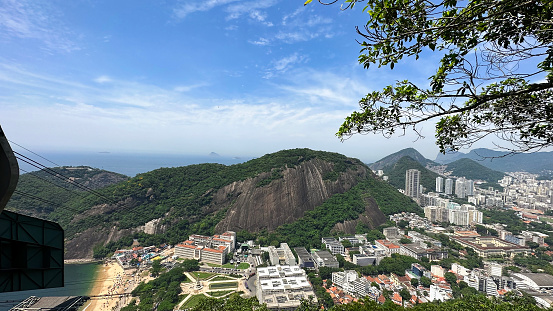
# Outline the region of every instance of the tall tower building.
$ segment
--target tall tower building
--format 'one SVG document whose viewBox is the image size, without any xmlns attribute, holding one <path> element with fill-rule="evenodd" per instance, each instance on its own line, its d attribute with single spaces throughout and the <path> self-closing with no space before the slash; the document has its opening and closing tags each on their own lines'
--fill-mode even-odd
<svg viewBox="0 0 553 311">
<path fill-rule="evenodd" d="M 410 169 L 406 171 L 405 188 L 405 194 L 410 197 L 419 199 L 420 189 L 420 171 L 415 169 Z"/>
<path fill-rule="evenodd" d="M 445 194 L 450 195 L 453 193 L 453 180 L 449 178 L 448 177 L 445 181 Z"/>
<path fill-rule="evenodd" d="M 474 181 L 472 180 L 466 180 L 465 185 L 466 195 L 469 196 L 473 196 L 474 194 Z"/>
<path fill-rule="evenodd" d="M 436 180 L 436 192 L 440 193 L 443 192 L 444 183 L 444 179 L 441 177 L 437 177 Z"/>
<path fill-rule="evenodd" d="M 466 180 L 462 177 L 458 179 L 457 179 L 455 183 L 455 193 L 458 198 L 465 198 L 466 196 L 466 191 L 465 186 Z"/>
</svg>

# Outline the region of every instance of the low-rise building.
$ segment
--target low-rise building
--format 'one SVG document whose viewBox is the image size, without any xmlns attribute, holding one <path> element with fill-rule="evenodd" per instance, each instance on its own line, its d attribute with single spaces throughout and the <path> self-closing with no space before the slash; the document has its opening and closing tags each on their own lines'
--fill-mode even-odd
<svg viewBox="0 0 553 311">
<path fill-rule="evenodd" d="M 256 292 L 256 296 L 260 303 L 266 304 L 269 309 L 286 310 L 294 310 L 300 306 L 302 300 L 307 300 L 312 299 L 316 302 L 317 300 L 312 287 L 308 280 L 304 270 L 297 266 L 284 266 L 276 265 L 257 269 L 256 279 L 257 283 Z"/>
<path fill-rule="evenodd" d="M 175 246 L 175 256 L 207 262 L 221 265 L 225 263 L 227 254 L 234 250 L 236 241 L 236 232 L 228 231 L 220 235 L 215 235 L 211 237 L 200 235 L 190 235 L 188 240 Z"/>
<path fill-rule="evenodd" d="M 289 265 L 293 266 L 296 265 L 295 257 L 292 252 L 287 243 L 281 243 L 279 248 L 272 246 L 268 246 L 269 257 L 272 265 Z"/>
<path fill-rule="evenodd" d="M 413 243 L 414 244 L 402 244 L 400 247 L 400 254 L 412 257 L 418 260 L 422 259 L 424 256 L 430 260 L 440 260 L 448 257 L 448 252 L 445 250 L 429 248 L 422 247 L 418 245 Z"/>
<path fill-rule="evenodd" d="M 323 251 L 319 251 L 312 253 L 312 255 L 317 271 L 320 267 L 324 267 L 339 268 L 339 264 L 335 257 L 329 252 L 324 250 Z"/>
<path fill-rule="evenodd" d="M 378 265 L 383 257 L 370 256 L 363 254 L 354 254 L 353 257 L 353 263 L 357 265 L 361 266 Z"/>
<path fill-rule="evenodd" d="M 315 268 L 315 263 L 312 257 L 309 253 L 305 248 L 306 247 L 296 247 L 294 249 L 298 257 L 298 262 L 299 266 L 304 268 L 313 269 Z"/>
<path fill-rule="evenodd" d="M 322 243 L 324 244 L 326 249 L 328 250 L 333 254 L 340 254 L 344 256 L 345 254 L 345 249 L 343 245 L 337 240 L 335 238 L 329 237 L 323 237 L 322 239 Z"/>
<path fill-rule="evenodd" d="M 488 237 L 465 238 L 461 237 L 455 237 L 454 235 L 451 239 L 465 247 L 471 248 L 480 256 L 485 258 L 488 257 L 507 256 L 512 257 L 519 253 L 525 254 L 531 251 L 530 249 L 522 246 L 513 244 L 495 237 L 488 236 Z"/>
<path fill-rule="evenodd" d="M 381 248 L 386 249 L 387 253 L 388 256 L 395 253 L 399 253 L 400 251 L 400 246 L 391 242 L 387 240 L 375 240 L 375 245 L 376 245 Z"/>
</svg>

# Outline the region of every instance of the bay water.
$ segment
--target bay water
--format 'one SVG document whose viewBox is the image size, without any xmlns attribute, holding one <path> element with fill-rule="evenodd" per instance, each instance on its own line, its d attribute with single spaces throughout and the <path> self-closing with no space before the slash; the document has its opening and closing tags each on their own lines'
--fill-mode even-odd
<svg viewBox="0 0 553 311">
<path fill-rule="evenodd" d="M 102 266 L 102 263 L 88 263 L 84 264 L 68 264 L 64 265 L 64 287 L 36 290 L 0 293 L 0 311 L 6 311 L 21 301 L 31 296 L 43 297 L 60 296 L 76 296 L 89 295 L 93 287 L 96 276 Z M 7 302 L 16 300 L 18 302 Z"/>
</svg>

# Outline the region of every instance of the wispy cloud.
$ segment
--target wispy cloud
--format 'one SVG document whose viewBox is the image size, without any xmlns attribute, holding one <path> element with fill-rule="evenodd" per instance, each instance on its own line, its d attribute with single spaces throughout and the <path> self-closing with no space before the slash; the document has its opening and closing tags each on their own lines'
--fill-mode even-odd
<svg viewBox="0 0 553 311">
<path fill-rule="evenodd" d="M 173 13 L 175 17 L 179 19 L 183 19 L 190 14 L 197 12 L 208 11 L 214 8 L 238 1 L 239 0 L 212 0 L 200 1 L 187 0 L 183 1 L 180 1 L 178 5 L 173 9 Z"/>
<path fill-rule="evenodd" d="M 267 69 L 264 78 L 268 79 L 274 77 L 275 75 L 284 73 L 290 69 L 295 65 L 307 62 L 308 58 L 304 55 L 300 55 L 299 53 L 294 53 L 290 55 L 276 60 L 272 62 L 271 67 Z"/>
<path fill-rule="evenodd" d="M 105 83 L 112 82 L 112 80 L 109 76 L 103 75 L 101 76 L 100 76 L 94 79 L 94 81 L 101 84 Z"/>
<path fill-rule="evenodd" d="M 332 26 L 332 19 L 320 16 L 311 10 L 309 10 L 304 7 L 300 7 L 292 12 L 284 15 L 278 27 L 274 27 L 274 32 L 268 33 L 256 40 L 250 40 L 249 43 L 256 45 L 268 45 L 282 43 L 293 44 L 293 43 L 309 41 L 318 38 L 331 38 L 335 35 L 335 31 Z"/>
<path fill-rule="evenodd" d="M 262 37 L 261 37 L 257 40 L 255 40 L 247 41 L 252 44 L 257 45 L 263 46 L 268 45 L 270 44 L 270 40 L 266 38 Z"/>
<path fill-rule="evenodd" d="M 48 2 L 39 1 L 13 0 L 0 0 L 0 36 L 6 39 L 32 39 L 41 41 L 45 49 L 60 52 L 69 52 L 81 49 L 73 40 L 76 36 L 67 26 L 62 23 L 60 17 L 61 13 L 57 12 L 54 8 L 48 6 Z"/>
<path fill-rule="evenodd" d="M 197 83 L 199 84 L 187 85 L 181 85 L 174 88 L 173 90 L 180 93 L 187 92 L 188 92 L 194 89 L 204 87 L 208 85 L 207 83 Z"/>
</svg>

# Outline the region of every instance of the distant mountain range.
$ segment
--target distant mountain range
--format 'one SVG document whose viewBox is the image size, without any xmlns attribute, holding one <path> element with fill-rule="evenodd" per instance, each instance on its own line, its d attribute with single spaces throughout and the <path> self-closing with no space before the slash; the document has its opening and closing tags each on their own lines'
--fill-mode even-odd
<svg viewBox="0 0 553 311">
<path fill-rule="evenodd" d="M 496 151 L 484 148 L 479 148 L 466 153 L 460 152 L 444 154 L 438 154 L 435 160 L 436 163 L 446 164 L 465 158 L 473 160 L 488 168 L 499 171 L 504 172 L 524 171 L 537 174 L 543 174 L 553 170 L 553 152 L 543 152 L 527 153 L 508 155 L 508 152 Z"/>
<path fill-rule="evenodd" d="M 495 183 L 505 175 L 504 173 L 490 169 L 475 161 L 470 159 L 463 158 L 441 165 L 425 158 L 416 150 L 412 148 L 406 148 L 386 157 L 368 166 L 373 170 L 382 170 L 389 178 L 389 183 L 398 188 L 403 188 L 405 181 L 405 171 L 408 169 L 417 169 L 421 171 L 421 183 L 426 189 L 430 190 L 435 187 L 435 178 L 439 176 L 438 172 L 457 177 L 464 177 L 468 179 L 479 180 Z"/>
</svg>

